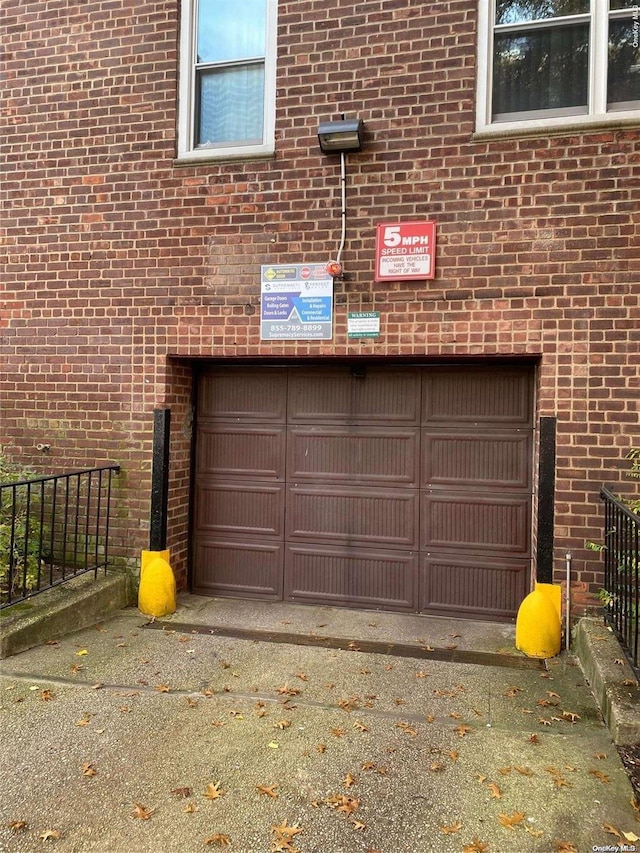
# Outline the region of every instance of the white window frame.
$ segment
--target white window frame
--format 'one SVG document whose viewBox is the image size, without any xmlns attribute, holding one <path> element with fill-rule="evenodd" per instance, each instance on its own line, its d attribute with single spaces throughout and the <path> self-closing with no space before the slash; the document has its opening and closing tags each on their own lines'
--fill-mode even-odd
<svg viewBox="0 0 640 853">
<path fill-rule="evenodd" d="M 589 14 L 579 17 L 589 19 L 590 25 L 588 97 L 589 101 L 586 113 L 572 108 L 542 111 L 536 116 L 529 114 L 517 119 L 500 120 L 492 119 L 493 57 L 494 24 L 496 7 L 495 0 L 478 0 L 477 88 L 476 97 L 476 135 L 512 135 L 519 132 L 551 131 L 602 125 L 623 125 L 640 123 L 640 105 L 637 109 L 607 110 L 607 81 L 609 4 L 606 0 L 592 0 Z M 625 10 L 621 13 L 611 12 L 612 19 L 624 16 Z M 527 24 L 520 24 L 519 29 L 526 28 Z"/>
<path fill-rule="evenodd" d="M 177 163 L 188 163 L 217 160 L 264 158 L 274 155 L 275 147 L 276 68 L 277 62 L 277 0 L 266 0 L 266 17 L 263 140 L 259 144 L 207 145 L 196 146 L 194 141 L 196 76 L 197 10 L 199 0 L 182 0 L 179 49 L 180 53 L 178 98 Z"/>
</svg>

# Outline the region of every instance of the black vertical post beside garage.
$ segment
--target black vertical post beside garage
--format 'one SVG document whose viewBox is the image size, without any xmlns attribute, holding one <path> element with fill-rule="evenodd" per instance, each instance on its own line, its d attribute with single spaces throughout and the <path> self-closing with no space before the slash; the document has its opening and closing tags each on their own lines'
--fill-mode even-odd
<svg viewBox="0 0 640 853">
<path fill-rule="evenodd" d="M 557 417 L 540 417 L 540 435 L 538 489 L 537 557 L 536 566 L 536 580 L 541 583 L 553 583 L 554 514 L 555 494 L 556 440 Z"/>
<path fill-rule="evenodd" d="M 160 551 L 166 549 L 167 533 L 168 489 L 169 471 L 170 421 L 170 409 L 155 409 L 154 414 L 152 475 L 151 492 L 150 525 L 150 551 Z"/>
</svg>

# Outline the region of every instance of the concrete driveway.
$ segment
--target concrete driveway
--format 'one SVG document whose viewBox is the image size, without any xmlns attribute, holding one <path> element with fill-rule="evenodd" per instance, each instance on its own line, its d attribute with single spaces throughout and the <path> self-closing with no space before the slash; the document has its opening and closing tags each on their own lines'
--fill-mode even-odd
<svg viewBox="0 0 640 853">
<path fill-rule="evenodd" d="M 151 624 L 134 609 L 121 610 L 112 620 L 4 660 L 0 682 L 1 731 L 0 846 L 8 853 L 46 849 L 114 853 L 182 853 L 218 849 L 238 853 L 375 853 L 581 851 L 640 848 L 640 825 L 629 781 L 575 659 L 563 654 L 546 667 L 513 651 L 513 627 L 289 605 L 223 601 L 182 595 L 178 610 L 165 625 Z"/>
</svg>

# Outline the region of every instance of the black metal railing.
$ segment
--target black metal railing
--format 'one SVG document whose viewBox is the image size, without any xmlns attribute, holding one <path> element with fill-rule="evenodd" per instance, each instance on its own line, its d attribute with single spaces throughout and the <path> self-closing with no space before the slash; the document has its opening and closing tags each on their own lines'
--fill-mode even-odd
<svg viewBox="0 0 640 853">
<path fill-rule="evenodd" d="M 107 570 L 108 560 L 109 530 L 113 475 L 119 472 L 119 466 L 105 466 L 96 468 L 0 484 L 0 609 L 9 606 L 85 573 Z"/>
<path fill-rule="evenodd" d="M 603 487 L 599 494 L 605 505 L 605 546 L 603 550 L 605 566 L 604 594 L 605 598 L 605 619 L 619 639 L 636 673 L 640 670 L 639 614 L 640 594 L 639 574 L 640 570 L 640 517 L 623 504 L 611 491 Z"/>
</svg>

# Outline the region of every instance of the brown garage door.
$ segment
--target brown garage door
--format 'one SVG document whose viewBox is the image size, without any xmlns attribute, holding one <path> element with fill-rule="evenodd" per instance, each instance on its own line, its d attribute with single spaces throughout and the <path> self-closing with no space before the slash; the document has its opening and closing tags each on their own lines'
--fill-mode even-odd
<svg viewBox="0 0 640 853">
<path fill-rule="evenodd" d="M 525 368 L 416 367 L 320 368 L 283 367 L 279 368 L 211 368 L 199 378 L 192 574 L 194 592 L 490 618 L 512 617 L 529 588 L 532 409 L 532 372 Z"/>
</svg>

